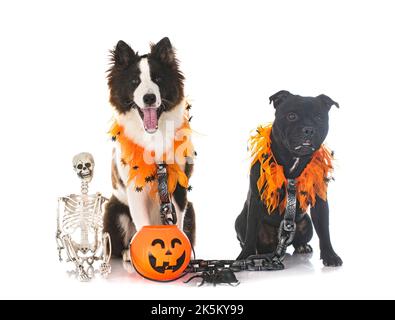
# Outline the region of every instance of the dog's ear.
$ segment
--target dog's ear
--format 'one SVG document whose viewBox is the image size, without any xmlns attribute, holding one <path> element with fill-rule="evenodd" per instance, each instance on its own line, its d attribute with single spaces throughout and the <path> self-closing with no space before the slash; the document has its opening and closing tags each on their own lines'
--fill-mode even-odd
<svg viewBox="0 0 395 320">
<path fill-rule="evenodd" d="M 334 104 L 337 108 L 339 108 L 339 104 L 331 99 L 331 98 L 323 94 L 320 95 L 316 97 L 321 100 L 324 104 L 328 110 L 329 111 Z"/>
<path fill-rule="evenodd" d="M 151 44 L 151 55 L 162 62 L 166 64 L 171 66 L 176 61 L 175 56 L 175 52 L 170 41 L 168 37 L 166 37 L 162 39 L 156 44 Z"/>
<path fill-rule="evenodd" d="M 112 52 L 113 61 L 115 66 L 120 67 L 127 67 L 136 56 L 136 54 L 130 46 L 123 41 L 121 39 L 117 44 L 115 48 Z"/>
<path fill-rule="evenodd" d="M 269 103 L 273 103 L 274 108 L 277 108 L 279 104 L 281 104 L 287 97 L 291 95 L 291 93 L 287 91 L 283 90 L 282 90 L 269 97 Z"/>
</svg>

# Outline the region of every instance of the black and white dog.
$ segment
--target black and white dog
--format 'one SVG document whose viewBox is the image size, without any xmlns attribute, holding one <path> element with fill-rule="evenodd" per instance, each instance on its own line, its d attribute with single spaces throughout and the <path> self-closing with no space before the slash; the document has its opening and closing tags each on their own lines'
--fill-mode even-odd
<svg viewBox="0 0 395 320">
<path fill-rule="evenodd" d="M 112 52 L 112 64 L 108 76 L 108 83 L 110 90 L 110 101 L 115 110 L 115 118 L 119 125 L 123 127 L 125 135 L 147 151 L 151 150 L 160 156 L 172 148 L 176 129 L 180 127 L 185 119 L 184 76 L 180 71 L 174 50 L 168 38 L 164 38 L 156 44 L 151 45 L 151 53 L 140 55 L 132 50 L 131 46 L 120 40 Z M 134 233 L 146 225 L 161 224 L 159 212 L 159 203 L 151 198 L 147 187 L 141 192 L 136 192 L 132 182 L 128 184 L 129 172 L 130 168 L 121 158 L 121 147 L 117 141 L 113 152 L 112 173 L 113 194 L 107 206 L 104 218 L 104 231 L 109 232 L 111 236 L 113 256 L 123 256 L 124 260 L 129 260 L 129 243 Z M 177 214 L 178 226 L 183 229 L 193 244 L 195 233 L 195 216 L 193 206 L 187 199 L 187 190 L 178 184 L 173 195 L 173 200 Z M 184 163 L 181 168 L 189 178 L 193 167 L 192 163 Z"/>
</svg>

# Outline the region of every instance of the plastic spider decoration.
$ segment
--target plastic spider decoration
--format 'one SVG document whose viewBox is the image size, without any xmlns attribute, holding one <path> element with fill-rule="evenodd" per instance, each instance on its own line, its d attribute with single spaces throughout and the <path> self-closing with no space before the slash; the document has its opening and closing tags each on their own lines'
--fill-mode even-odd
<svg viewBox="0 0 395 320">
<path fill-rule="evenodd" d="M 234 272 L 229 268 L 225 268 L 220 270 L 216 269 L 213 269 L 209 271 L 205 271 L 192 277 L 184 283 L 188 283 L 194 279 L 199 278 L 203 279 L 202 280 L 202 281 L 199 285 L 199 287 L 203 286 L 206 283 L 212 284 L 215 286 L 218 284 L 228 284 L 232 286 L 236 286 L 240 284 L 240 283 L 236 277 Z"/>
</svg>

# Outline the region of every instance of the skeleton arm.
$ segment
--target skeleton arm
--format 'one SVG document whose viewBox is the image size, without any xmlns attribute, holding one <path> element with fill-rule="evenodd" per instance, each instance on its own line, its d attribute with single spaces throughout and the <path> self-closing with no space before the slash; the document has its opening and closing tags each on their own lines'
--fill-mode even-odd
<svg viewBox="0 0 395 320">
<path fill-rule="evenodd" d="M 102 256 L 103 262 L 100 267 L 100 274 L 106 277 L 111 273 L 111 268 L 110 261 L 112 253 L 111 241 L 109 233 L 105 232 L 102 237 L 102 245 L 103 251 Z"/>
<path fill-rule="evenodd" d="M 61 232 L 60 225 L 60 206 L 62 201 L 63 203 L 63 198 L 61 197 L 59 198 L 58 199 L 57 218 L 57 229 L 56 236 L 57 248 L 58 252 L 59 260 L 61 263 L 63 261 L 62 256 L 62 251 L 64 248 L 64 244 L 61 238 L 62 230 Z"/>
</svg>

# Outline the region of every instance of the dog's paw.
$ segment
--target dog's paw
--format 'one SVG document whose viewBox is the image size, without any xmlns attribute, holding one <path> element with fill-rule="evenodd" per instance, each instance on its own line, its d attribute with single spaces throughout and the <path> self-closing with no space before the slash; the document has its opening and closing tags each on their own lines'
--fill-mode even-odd
<svg viewBox="0 0 395 320">
<path fill-rule="evenodd" d="M 256 254 L 256 251 L 253 249 L 251 249 L 244 247 L 242 251 L 239 255 L 236 260 L 244 260 L 251 256 L 252 255 Z"/>
<path fill-rule="evenodd" d="M 341 258 L 334 252 L 322 252 L 321 254 L 321 258 L 323 261 L 324 266 L 331 267 L 338 267 L 343 265 L 343 262 Z"/>
<path fill-rule="evenodd" d="M 130 262 L 124 262 L 123 260 L 122 265 L 123 269 L 129 274 L 134 274 L 135 272 L 134 268 Z"/>
<path fill-rule="evenodd" d="M 312 247 L 308 244 L 303 244 L 305 245 L 296 246 L 294 252 L 294 254 L 309 254 L 313 253 L 313 251 Z"/>
<path fill-rule="evenodd" d="M 129 262 L 131 261 L 130 250 L 123 250 L 122 253 L 122 258 L 124 262 Z"/>
</svg>

